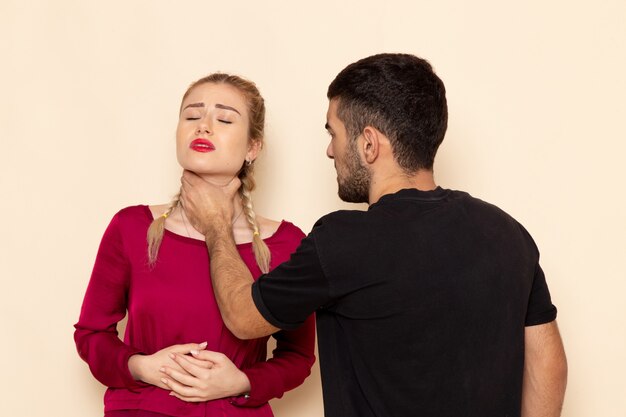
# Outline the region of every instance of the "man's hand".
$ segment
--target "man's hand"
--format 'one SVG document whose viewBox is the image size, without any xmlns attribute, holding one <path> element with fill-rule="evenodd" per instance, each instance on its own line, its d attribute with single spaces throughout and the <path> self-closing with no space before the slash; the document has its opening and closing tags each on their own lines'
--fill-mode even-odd
<svg viewBox="0 0 626 417">
<path fill-rule="evenodd" d="M 223 186 L 216 186 L 204 180 L 196 174 L 190 171 L 185 170 L 181 179 L 182 188 L 180 200 L 187 216 L 195 229 L 206 236 L 210 236 L 217 225 L 223 226 L 226 225 L 231 226 L 231 220 L 233 213 L 233 199 L 242 182 L 236 176 L 227 184 Z"/>
<path fill-rule="evenodd" d="M 163 376 L 162 381 L 172 390 L 170 394 L 184 401 L 191 402 L 199 402 L 228 397 L 237 396 L 250 391 L 250 383 L 245 373 L 238 369 L 231 360 L 222 353 L 209 351 L 192 351 L 192 357 L 176 354 L 173 359 L 184 371 L 182 372 L 174 368 L 166 367 L 162 368 Z"/>
</svg>

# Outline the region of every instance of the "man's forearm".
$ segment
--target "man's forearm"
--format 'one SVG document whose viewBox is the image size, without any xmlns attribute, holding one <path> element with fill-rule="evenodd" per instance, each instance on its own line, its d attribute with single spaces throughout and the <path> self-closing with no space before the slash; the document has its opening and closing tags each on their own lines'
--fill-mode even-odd
<svg viewBox="0 0 626 417">
<path fill-rule="evenodd" d="M 560 417 L 567 381 L 567 361 L 556 322 L 542 325 L 527 327 L 525 332 L 526 346 L 522 401 L 522 417 Z"/>
<path fill-rule="evenodd" d="M 228 222 L 217 220 L 212 223 L 205 234 L 205 240 L 210 257 L 211 275 L 214 293 L 224 322 L 230 331 L 237 337 L 241 339 L 255 338 L 274 333 L 277 329 L 272 326 L 261 316 L 252 299 L 251 290 L 253 278 L 249 270 L 241 258 L 237 250 L 232 232 L 232 226 Z"/>
</svg>

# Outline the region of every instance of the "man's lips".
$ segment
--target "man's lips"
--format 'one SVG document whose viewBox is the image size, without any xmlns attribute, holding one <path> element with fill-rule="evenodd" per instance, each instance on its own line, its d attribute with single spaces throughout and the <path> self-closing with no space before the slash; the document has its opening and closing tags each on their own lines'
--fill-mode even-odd
<svg viewBox="0 0 626 417">
<path fill-rule="evenodd" d="M 189 146 L 192 150 L 199 152 L 210 152 L 215 150 L 215 146 L 209 141 L 205 139 L 199 138 L 197 138 L 192 141 Z"/>
</svg>

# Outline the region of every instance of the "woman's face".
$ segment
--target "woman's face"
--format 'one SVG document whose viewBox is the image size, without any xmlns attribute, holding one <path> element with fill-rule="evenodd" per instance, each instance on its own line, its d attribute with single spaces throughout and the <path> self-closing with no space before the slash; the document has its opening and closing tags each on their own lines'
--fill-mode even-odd
<svg viewBox="0 0 626 417">
<path fill-rule="evenodd" d="M 236 88 L 226 84 L 204 83 L 193 88 L 182 104 L 176 135 L 178 163 L 184 168 L 198 174 L 228 181 L 238 173 L 246 159 L 251 160 L 255 159 L 259 150 L 259 143 L 250 141 L 248 137 L 249 117 L 245 97 Z"/>
</svg>

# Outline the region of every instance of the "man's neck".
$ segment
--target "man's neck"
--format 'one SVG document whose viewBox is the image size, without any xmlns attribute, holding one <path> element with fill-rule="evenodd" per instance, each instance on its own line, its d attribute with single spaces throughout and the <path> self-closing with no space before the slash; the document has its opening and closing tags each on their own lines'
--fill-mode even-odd
<svg viewBox="0 0 626 417">
<path fill-rule="evenodd" d="M 436 189 L 437 186 L 434 180 L 433 171 L 420 170 L 413 174 L 407 174 L 403 172 L 388 172 L 384 174 L 373 175 L 370 187 L 369 200 L 370 205 L 376 203 L 382 196 L 395 193 L 402 189 L 415 189 L 423 191 L 430 191 Z"/>
</svg>

